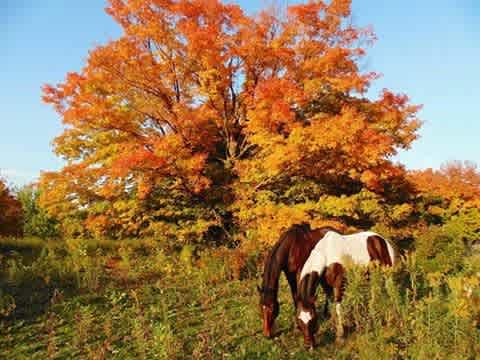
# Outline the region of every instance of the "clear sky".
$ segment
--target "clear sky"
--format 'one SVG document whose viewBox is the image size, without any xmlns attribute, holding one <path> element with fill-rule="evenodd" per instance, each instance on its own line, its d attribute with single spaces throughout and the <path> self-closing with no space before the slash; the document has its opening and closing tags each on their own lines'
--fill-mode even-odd
<svg viewBox="0 0 480 360">
<path fill-rule="evenodd" d="M 480 0 L 353 0 L 354 23 L 361 26 L 373 25 L 378 39 L 362 66 L 365 70 L 380 72 L 384 76 L 371 88 L 371 96 L 376 95 L 383 88 L 408 94 L 413 102 L 425 106 L 419 115 L 425 123 L 420 133 L 422 138 L 414 143 L 412 149 L 399 155 L 397 159 L 411 168 L 438 167 L 447 160 L 465 160 L 480 161 Z M 58 169 L 63 162 L 52 154 L 51 141 L 62 130 L 61 121 L 52 108 L 41 103 L 41 86 L 45 83 L 60 83 L 67 72 L 80 70 L 91 48 L 120 35 L 120 30 L 104 11 L 105 0 L 68 1 L 64 0 L 0 0 L 0 114 L 0 173 L 18 186 L 35 179 L 41 171 Z M 253 0 L 237 0 L 249 13 L 258 10 L 263 2 Z"/>
</svg>

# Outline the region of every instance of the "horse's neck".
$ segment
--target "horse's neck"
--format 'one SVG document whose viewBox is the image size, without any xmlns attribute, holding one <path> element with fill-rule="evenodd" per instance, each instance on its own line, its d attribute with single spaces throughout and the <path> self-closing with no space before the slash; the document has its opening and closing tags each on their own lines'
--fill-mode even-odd
<svg viewBox="0 0 480 360">
<path fill-rule="evenodd" d="M 266 265 L 264 273 L 262 286 L 264 289 L 268 289 L 277 292 L 279 287 L 279 279 L 281 270 L 277 269 L 275 266 L 267 267 Z"/>
<path fill-rule="evenodd" d="M 274 291 L 278 291 L 280 274 L 283 268 L 283 264 L 284 260 L 283 258 L 284 254 L 281 244 L 277 244 L 272 250 L 269 255 L 265 263 L 263 278 L 263 283 L 262 285 L 264 289 L 270 289 Z"/>
</svg>

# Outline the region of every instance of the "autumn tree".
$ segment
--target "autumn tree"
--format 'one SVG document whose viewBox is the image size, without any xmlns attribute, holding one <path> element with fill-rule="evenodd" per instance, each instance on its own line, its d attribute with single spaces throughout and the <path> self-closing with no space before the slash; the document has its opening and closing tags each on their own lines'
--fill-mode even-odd
<svg viewBox="0 0 480 360">
<path fill-rule="evenodd" d="M 57 221 L 49 216 L 44 209 L 40 207 L 39 203 L 40 191 L 35 184 L 24 185 L 17 193 L 16 197 L 21 204 L 23 216 L 23 234 L 27 236 L 36 236 L 42 238 L 52 238 L 57 236 Z"/>
<path fill-rule="evenodd" d="M 417 194 L 415 200 L 416 213 L 421 222 L 425 225 L 435 226 L 447 234 L 456 241 L 462 241 L 468 246 L 480 241 L 480 172 L 475 163 L 455 161 L 446 163 L 438 170 L 428 169 L 409 172 L 408 179 L 415 187 Z M 426 232 L 431 230 L 427 228 Z"/>
<path fill-rule="evenodd" d="M 20 202 L 16 198 L 9 187 L 4 179 L 0 178 L 0 236 L 17 236 L 22 234 L 22 210 Z"/>
<path fill-rule="evenodd" d="M 467 161 L 463 162 L 459 161 L 448 162 L 442 165 L 439 170 L 429 169 L 423 170 L 411 171 L 409 175 L 410 180 L 416 187 L 423 196 L 437 197 L 450 203 L 458 200 L 455 206 L 457 210 L 461 207 L 480 207 L 480 172 L 475 163 Z"/>
<path fill-rule="evenodd" d="M 230 238 L 235 228 L 240 228 L 247 237 L 268 241 L 277 237 L 279 231 L 298 221 L 331 222 L 340 224 L 371 225 L 372 219 L 386 216 L 394 206 L 400 214 L 405 210 L 404 168 L 390 159 L 400 150 L 409 147 L 420 124 L 416 116 L 419 107 L 410 104 L 407 96 L 384 90 L 377 99 L 368 98 L 365 93 L 378 74 L 360 71 L 360 64 L 375 36 L 371 30 L 352 25 L 350 0 L 315 1 L 289 6 L 285 14 L 265 10 L 254 16 L 246 15 L 239 6 L 214 0 L 110 0 L 107 12 L 124 28 L 122 37 L 90 51 L 86 66 L 79 72 L 69 73 L 64 83 L 44 86 L 44 101 L 53 105 L 62 118 L 66 129 L 54 142 L 56 153 L 67 160 L 68 165 L 59 172 L 44 173 L 42 177 L 42 205 L 67 225 L 79 220 L 92 235 L 122 236 L 155 233 L 185 241 Z"/>
</svg>

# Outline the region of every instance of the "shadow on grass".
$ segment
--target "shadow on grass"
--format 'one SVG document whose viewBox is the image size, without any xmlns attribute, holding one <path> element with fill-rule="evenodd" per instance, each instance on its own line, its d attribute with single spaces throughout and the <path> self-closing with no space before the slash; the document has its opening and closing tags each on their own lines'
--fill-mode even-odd
<svg viewBox="0 0 480 360">
<path fill-rule="evenodd" d="M 16 321 L 20 320 L 27 321 L 32 320 L 46 313 L 56 294 L 61 294 L 62 297 L 67 298 L 75 295 L 79 291 L 69 282 L 62 283 L 54 282 L 48 284 L 40 277 L 31 277 L 14 284 L 5 279 L 0 279 L 0 286 L 3 292 L 13 297 L 15 301 L 15 309 L 9 315 L 4 317 L 3 320 L 10 321 Z"/>
</svg>

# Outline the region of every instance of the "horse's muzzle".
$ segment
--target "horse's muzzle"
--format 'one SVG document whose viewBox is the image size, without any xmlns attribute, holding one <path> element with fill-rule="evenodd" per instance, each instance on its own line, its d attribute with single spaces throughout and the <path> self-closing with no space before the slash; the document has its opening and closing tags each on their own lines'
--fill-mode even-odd
<svg viewBox="0 0 480 360">
<path fill-rule="evenodd" d="M 266 312 L 264 312 L 263 315 L 263 333 L 265 337 L 271 338 L 272 336 L 272 328 L 271 324 L 272 322 L 270 318 L 268 317 L 272 316 Z"/>
<path fill-rule="evenodd" d="M 304 346 L 306 349 L 313 350 L 315 347 L 315 342 L 314 337 L 306 336 L 304 338 Z"/>
</svg>

